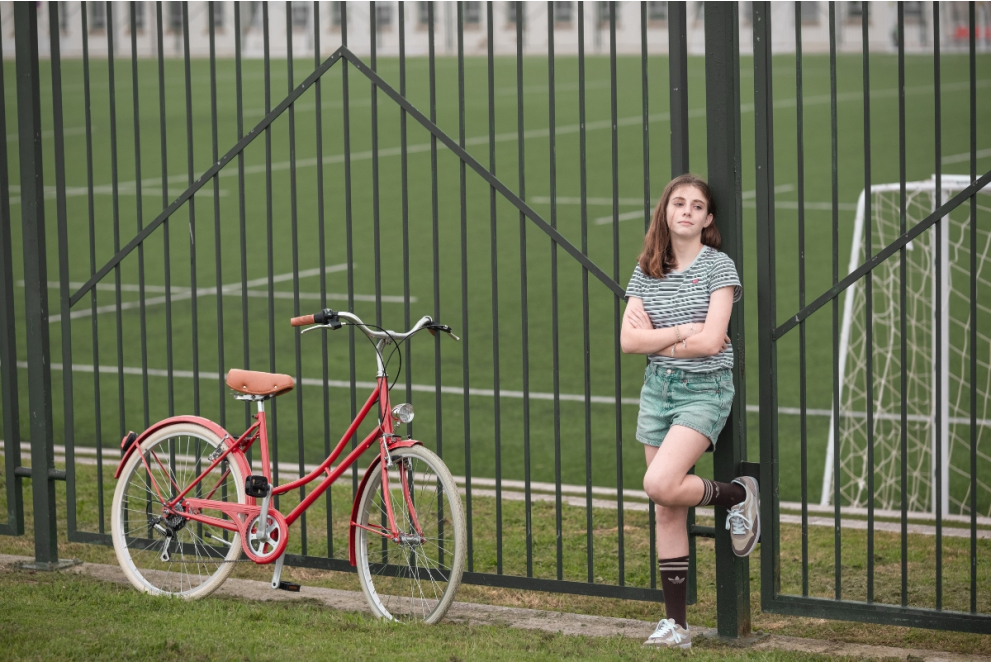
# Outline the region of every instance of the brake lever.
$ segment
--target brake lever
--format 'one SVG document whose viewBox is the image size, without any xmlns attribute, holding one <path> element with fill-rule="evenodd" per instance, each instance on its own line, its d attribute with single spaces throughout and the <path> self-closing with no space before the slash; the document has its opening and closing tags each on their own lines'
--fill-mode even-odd
<svg viewBox="0 0 991 663">
<path fill-rule="evenodd" d="M 330 324 L 324 324 L 322 325 L 314 325 L 307 327 L 300 332 L 301 335 L 314 330 L 323 328 L 324 329 L 329 329 L 333 330 L 338 328 L 340 328 Z"/>
<path fill-rule="evenodd" d="M 440 331 L 446 333 L 450 336 L 456 341 L 460 341 L 459 337 L 453 333 L 452 329 L 447 325 L 439 324 L 435 323 L 425 327 L 431 334 L 431 335 L 435 336 L 437 331 Z"/>
</svg>

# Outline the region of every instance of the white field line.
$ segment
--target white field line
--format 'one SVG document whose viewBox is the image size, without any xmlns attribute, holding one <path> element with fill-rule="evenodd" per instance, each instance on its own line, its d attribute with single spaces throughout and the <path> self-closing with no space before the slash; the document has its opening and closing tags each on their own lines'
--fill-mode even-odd
<svg viewBox="0 0 991 663">
<path fill-rule="evenodd" d="M 588 493 L 585 486 L 561 484 L 562 504 L 577 508 L 586 508 Z M 592 508 L 616 510 L 618 491 L 614 488 L 592 486 Z M 842 528 L 867 529 L 867 508 L 841 507 Z M 501 495 L 504 500 L 521 501 L 526 500 L 526 482 L 518 480 L 502 479 L 501 484 Z M 642 491 L 623 489 L 624 511 L 645 512 L 649 509 L 646 497 Z M 531 502 L 552 502 L 556 500 L 556 486 L 547 482 L 530 482 Z M 475 476 L 471 480 L 472 496 L 495 498 L 497 481 L 493 478 Z M 828 513 L 830 517 L 820 516 L 809 516 L 809 525 L 835 528 L 834 508 L 808 504 L 808 511 L 812 513 Z M 75 447 L 74 452 L 76 465 L 95 465 L 97 461 L 95 447 Z M 278 466 L 280 479 L 293 480 L 300 476 L 298 463 L 280 462 Z M 910 534 L 936 535 L 935 525 L 913 523 L 907 527 Z M 960 527 L 943 527 L 942 534 L 949 537 L 970 538 L 971 530 Z M 901 523 L 874 521 L 874 531 L 901 532 Z M 116 450 L 103 449 L 105 456 L 102 461 L 103 467 L 116 467 L 119 461 Z M 970 516 L 953 514 L 942 517 L 944 523 L 971 524 Z M 935 522 L 930 513 L 908 512 L 908 518 L 916 521 Z M 902 512 L 895 510 L 875 510 L 875 516 L 882 518 L 899 518 Z M 801 524 L 801 515 L 780 514 L 780 523 Z M 65 464 L 65 446 L 54 445 L 55 462 Z M 780 502 L 780 509 L 787 511 L 801 511 L 802 505 L 796 502 Z M 712 508 L 697 508 L 696 516 L 711 518 L 715 516 Z M 461 489 L 463 496 L 467 491 L 466 477 L 454 475 L 454 479 Z M 977 539 L 991 538 L 991 529 L 977 529 Z M 979 516 L 976 523 L 983 527 L 991 527 L 991 518 Z M 309 474 L 318 468 L 317 464 L 304 464 L 303 471 Z M 30 442 L 21 442 L 22 454 L 30 452 Z M 366 468 L 359 468 L 359 473 L 363 473 Z M 0 441 L 0 451 L 4 442 Z"/>
<path fill-rule="evenodd" d="M 256 174 L 289 169 L 290 161 L 270 164 L 257 164 L 244 167 L 245 174 Z M 832 100 L 828 94 L 803 98 L 803 107 L 828 104 Z M 620 118 L 615 122 L 615 127 L 642 126 L 643 115 Z M 586 131 L 613 129 L 613 122 L 607 119 L 589 122 L 584 125 Z M 871 99 L 892 98 L 897 97 L 899 93 L 897 87 L 871 91 Z M 549 128 L 524 130 L 524 139 L 550 137 Z M 558 125 L 555 136 L 579 133 L 581 124 Z M 943 93 L 970 89 L 969 81 L 943 85 L 941 89 Z M 909 86 L 904 89 L 906 96 L 925 94 L 932 91 L 932 86 Z M 837 94 L 837 102 L 847 102 L 862 101 L 863 96 L 861 92 Z M 432 147 L 430 142 L 406 146 L 408 154 L 427 152 Z M 517 131 L 496 134 L 494 142 L 509 142 L 518 140 Z M 401 147 L 379 148 L 378 157 L 401 156 Z M 488 145 L 489 139 L 488 135 L 467 138 L 465 146 Z M 648 123 L 667 122 L 670 118 L 670 112 L 649 114 Z M 775 100 L 774 108 L 791 108 L 797 105 L 796 98 Z M 367 160 L 372 158 L 374 152 L 369 151 L 353 152 L 350 156 L 351 161 Z M 345 154 L 324 156 L 323 161 L 324 165 L 344 163 Z M 317 158 L 296 160 L 296 169 L 317 166 Z M 188 173 L 168 176 L 168 181 L 184 185 L 188 184 Z M 688 118 L 705 117 L 706 111 L 705 107 L 689 110 Z M 147 179 L 142 182 L 154 187 L 162 181 L 161 177 Z M 741 104 L 741 113 L 754 112 L 754 104 Z M 991 79 L 980 79 L 975 86 L 979 88 L 989 87 Z M 121 182 L 118 186 L 135 185 L 131 182 Z M 447 149 L 442 144 L 438 143 L 438 149 Z"/>
<path fill-rule="evenodd" d="M 137 193 L 135 182 L 126 182 L 119 184 L 117 192 L 119 196 L 136 196 Z M 74 197 L 85 196 L 89 195 L 89 189 L 83 185 L 75 187 L 65 187 L 65 197 Z M 142 196 L 161 196 L 161 187 L 150 185 L 142 188 Z M 93 186 L 93 195 L 113 195 L 112 185 Z M 46 199 L 53 199 L 57 197 L 57 188 L 53 186 L 45 186 L 44 195 Z M 213 198 L 213 187 L 202 187 L 196 196 Z M 11 195 L 10 204 L 18 204 L 22 201 L 20 195 Z M 20 192 L 20 185 L 10 185 L 11 193 Z M 229 192 L 225 189 L 219 189 L 220 197 L 226 197 Z"/>
<path fill-rule="evenodd" d="M 951 164 L 968 162 L 971 157 L 971 153 L 969 152 L 947 156 L 942 158 L 942 164 L 946 165 Z M 979 159 L 991 157 L 991 149 L 983 149 L 976 152 L 976 157 Z"/>
<path fill-rule="evenodd" d="M 433 384 L 411 384 L 412 392 L 437 393 L 465 396 L 465 388 L 456 386 L 441 386 L 438 390 Z M 144 375 L 141 367 L 123 367 L 120 371 L 116 366 L 100 365 L 99 374 Z M 586 400 L 583 394 L 562 393 L 557 396 L 560 401 L 582 403 Z M 495 389 L 469 388 L 466 393 L 470 396 L 495 397 Z M 589 402 L 597 404 L 615 405 L 617 399 L 612 396 L 600 396 L 590 395 Z M 530 391 L 529 400 L 554 401 L 554 393 Z M 874 416 L 875 420 L 900 421 L 901 415 L 896 413 L 876 412 Z M 503 389 L 499 392 L 500 398 L 523 399 L 523 391 Z M 801 416 L 801 408 L 780 406 L 778 410 L 779 415 Z M 808 408 L 805 415 L 816 417 L 830 417 L 832 410 Z M 324 384 L 321 378 L 301 378 L 296 383 L 321 388 Z M 351 389 L 351 382 L 342 380 L 328 380 L 327 384 L 329 388 Z M 173 369 L 172 378 L 191 379 L 195 377 L 192 371 Z M 147 368 L 148 377 L 169 377 L 169 371 L 163 369 Z M 94 373 L 94 367 L 89 364 L 73 364 L 73 372 Z M 199 379 L 220 380 L 224 377 L 215 372 L 199 371 Z M 370 381 L 355 381 L 355 389 L 371 390 L 377 385 Z M 841 416 L 856 418 L 866 418 L 867 412 L 841 411 Z M 639 405 L 639 398 L 624 397 L 619 400 L 622 405 Z M 951 417 L 950 423 L 968 425 L 971 419 L 962 417 Z M 926 422 L 930 419 L 922 415 L 908 415 L 908 421 Z M 991 427 L 991 419 L 977 419 L 977 427 Z M 760 413 L 760 407 L 755 404 L 747 404 L 747 412 Z M 51 370 L 64 371 L 62 363 L 51 363 Z M 27 362 L 18 361 L 18 368 L 28 369 Z"/>
<path fill-rule="evenodd" d="M 172 302 L 187 300 L 192 298 L 192 290 L 187 287 L 178 287 L 172 286 Z M 79 307 L 69 315 L 71 319 L 83 318 L 92 315 L 92 309 Z M 225 285 L 220 288 L 222 294 L 239 294 L 241 290 L 241 283 Z M 300 300 L 321 300 L 322 294 L 314 292 L 299 292 Z M 268 291 L 246 290 L 244 296 L 267 299 L 269 295 Z M 161 296 L 143 300 L 146 307 L 166 303 L 166 296 Z M 344 293 L 326 293 L 326 299 L 332 301 L 348 301 L 348 295 Z M 217 295 L 217 287 L 207 287 L 197 290 L 197 297 Z M 383 303 L 405 303 L 404 297 L 384 295 L 380 298 Z M 294 292 L 276 291 L 271 295 L 275 299 L 294 299 Z M 321 272 L 320 267 L 299 272 L 299 278 L 318 276 Z M 96 314 L 117 312 L 116 304 L 96 307 Z M 141 286 L 137 284 L 121 284 L 121 292 L 140 292 Z M 273 284 L 293 279 L 293 273 L 273 275 Z M 248 288 L 267 285 L 268 277 L 247 281 Z M 375 295 L 354 294 L 354 301 L 376 302 Z M 100 283 L 95 286 L 97 290 L 116 292 L 116 285 L 109 283 Z M 131 302 L 122 302 L 121 311 L 141 307 L 140 300 Z M 326 267 L 326 273 L 341 272 L 347 268 L 346 263 Z M 165 292 L 165 286 L 145 285 L 145 292 Z M 59 290 L 60 284 L 56 281 L 48 281 L 48 288 Z M 61 320 L 61 314 L 56 314 L 49 317 L 50 324 Z M 83 287 L 84 282 L 70 282 L 69 286 L 75 288 Z M 416 297 L 410 296 L 410 304 L 418 301 Z M 21 279 L 16 285 L 23 287 L 25 282 Z"/>
</svg>

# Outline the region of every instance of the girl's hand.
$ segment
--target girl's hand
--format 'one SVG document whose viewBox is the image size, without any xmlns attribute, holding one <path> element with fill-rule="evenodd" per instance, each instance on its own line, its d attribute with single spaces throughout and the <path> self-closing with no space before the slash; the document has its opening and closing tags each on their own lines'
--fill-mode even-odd
<svg viewBox="0 0 991 663">
<path fill-rule="evenodd" d="M 654 328 L 650 319 L 642 307 L 634 306 L 628 306 L 625 312 L 626 318 L 632 328 L 637 329 L 644 329 L 649 330 Z"/>
</svg>

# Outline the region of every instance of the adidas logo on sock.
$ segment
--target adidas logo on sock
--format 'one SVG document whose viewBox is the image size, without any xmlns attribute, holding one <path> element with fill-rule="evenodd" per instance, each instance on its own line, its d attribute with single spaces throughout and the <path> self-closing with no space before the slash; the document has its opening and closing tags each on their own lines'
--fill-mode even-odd
<svg viewBox="0 0 991 663">
<path fill-rule="evenodd" d="M 675 577 L 670 579 L 671 584 L 682 584 L 685 580 L 685 578 L 679 577 Z"/>
</svg>

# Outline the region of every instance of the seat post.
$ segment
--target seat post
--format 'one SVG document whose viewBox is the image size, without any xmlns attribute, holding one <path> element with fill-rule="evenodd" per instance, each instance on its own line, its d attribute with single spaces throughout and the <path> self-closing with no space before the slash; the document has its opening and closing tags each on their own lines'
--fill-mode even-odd
<svg viewBox="0 0 991 663">
<path fill-rule="evenodd" d="M 265 411 L 264 401 L 263 399 L 259 399 L 258 401 L 257 399 L 257 412 L 262 415 Z"/>
</svg>

